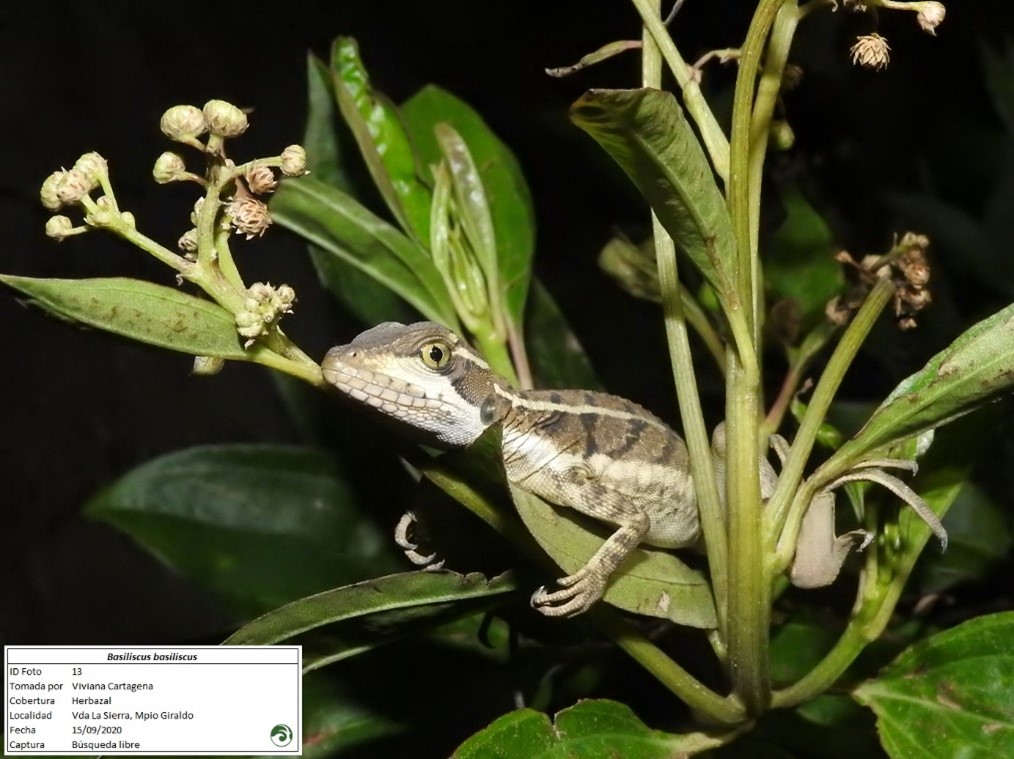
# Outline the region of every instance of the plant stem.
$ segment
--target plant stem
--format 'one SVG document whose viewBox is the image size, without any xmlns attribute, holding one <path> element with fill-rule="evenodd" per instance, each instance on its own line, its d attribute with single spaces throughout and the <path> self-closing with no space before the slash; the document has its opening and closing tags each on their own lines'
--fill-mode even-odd
<svg viewBox="0 0 1014 759">
<path fill-rule="evenodd" d="M 308 363 L 293 360 L 285 357 L 261 345 L 255 344 L 248 349 L 249 360 L 301 379 L 319 388 L 323 388 L 328 385 L 324 380 L 319 366 L 312 362 Z"/>
<path fill-rule="evenodd" d="M 729 143 L 706 101 L 692 70 L 679 53 L 660 17 L 657 0 L 631 0 L 641 17 L 643 25 L 672 72 L 682 93 L 685 106 L 701 134 L 703 142 L 715 171 L 725 183 L 729 177 Z"/>
</svg>

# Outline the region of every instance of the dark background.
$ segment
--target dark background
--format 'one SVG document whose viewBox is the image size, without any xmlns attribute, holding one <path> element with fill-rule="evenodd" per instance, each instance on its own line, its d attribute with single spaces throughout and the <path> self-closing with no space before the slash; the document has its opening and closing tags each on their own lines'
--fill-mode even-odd
<svg viewBox="0 0 1014 759">
<path fill-rule="evenodd" d="M 4 3 L 0 13 L 0 101 L 3 116 L 0 271 L 27 275 L 73 277 L 127 275 L 171 283 L 169 269 L 109 236 L 90 234 L 57 245 L 45 237 L 38 188 L 49 173 L 93 149 L 107 157 L 120 202 L 156 240 L 173 241 L 187 228 L 188 193 L 150 180 L 151 163 L 169 144 L 158 131 L 159 115 L 170 105 L 220 98 L 254 109 L 251 128 L 232 151 L 242 157 L 272 154 L 301 138 L 304 118 L 306 52 L 324 53 L 338 34 L 356 36 L 375 84 L 399 102 L 430 81 L 469 101 L 517 154 L 533 190 L 539 228 L 536 269 L 571 320 L 608 388 L 644 403 L 671 420 L 674 407 L 660 320 L 654 306 L 625 297 L 596 268 L 596 255 L 617 224 L 635 236 L 644 229 L 645 207 L 603 155 L 565 119 L 568 104 L 590 86 L 637 86 L 637 56 L 630 55 L 561 82 L 544 76 L 543 67 L 565 65 L 612 39 L 637 37 L 637 15 L 623 2 L 309 2 L 273 5 L 270 13 L 236 3 L 140 3 Z M 21 305 L 6 291 L 0 293 L 3 351 L 0 361 L 0 464 L 4 489 L 0 509 L 0 637 L 6 643 L 142 643 L 200 639 L 227 623 L 212 603 L 114 530 L 78 517 L 82 505 L 112 479 L 154 456 L 204 442 L 300 442 L 264 369 L 233 364 L 213 379 L 191 378 L 189 358 L 77 330 Z M 854 36 L 874 29 L 874 19 L 838 11 L 805 24 L 794 57 L 807 69 L 803 85 L 787 99 L 798 150 L 773 162 L 776 172 L 796 177 L 831 221 L 842 245 L 857 254 L 887 248 L 892 233 L 910 228 L 900 197 L 938 197 L 974 216 L 990 203 L 1011 206 L 1011 140 L 987 91 L 980 62 L 983 48 L 996 49 L 1014 32 L 1010 3 L 955 0 L 936 40 L 917 30 L 911 14 L 885 14 L 877 28 L 892 41 L 893 59 L 888 71 L 875 74 L 849 66 L 846 54 Z M 936 307 L 918 333 L 894 338 L 890 350 L 861 360 L 848 385 L 857 396 L 882 394 L 968 323 L 1010 302 L 1014 273 L 1006 273 L 1014 252 L 995 228 L 987 241 L 1002 254 L 993 277 L 963 261 L 959 244 L 935 248 Z M 235 247 L 247 278 L 291 283 L 301 298 L 286 330 L 313 356 L 359 330 L 318 289 L 299 240 L 274 229 L 264 239 Z M 741 41 L 753 3 L 688 0 L 673 29 L 686 58 Z M 732 70 L 707 69 L 716 103 L 728 103 Z"/>
</svg>

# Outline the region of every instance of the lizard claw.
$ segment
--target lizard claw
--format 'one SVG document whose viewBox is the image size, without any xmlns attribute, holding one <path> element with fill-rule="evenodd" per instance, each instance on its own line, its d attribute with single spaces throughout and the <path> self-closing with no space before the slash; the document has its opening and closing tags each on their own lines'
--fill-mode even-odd
<svg viewBox="0 0 1014 759">
<path fill-rule="evenodd" d="M 544 585 L 531 596 L 531 606 L 546 616 L 573 616 L 585 612 L 602 597 L 605 589 L 605 579 L 585 567 L 572 575 L 559 579 L 556 584 L 562 588 L 549 593 Z"/>
<path fill-rule="evenodd" d="M 441 569 L 444 564 L 443 560 L 436 560 L 437 556 L 435 552 L 428 555 L 423 554 L 418 551 L 419 545 L 409 538 L 409 531 L 412 530 L 418 520 L 413 511 L 406 511 L 399 520 L 395 528 L 394 539 L 397 545 L 402 548 L 409 561 L 427 571 L 433 571 Z"/>
</svg>

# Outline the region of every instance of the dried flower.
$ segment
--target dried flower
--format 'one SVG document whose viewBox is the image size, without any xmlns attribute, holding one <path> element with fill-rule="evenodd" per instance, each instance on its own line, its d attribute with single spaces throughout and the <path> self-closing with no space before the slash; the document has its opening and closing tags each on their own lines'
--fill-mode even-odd
<svg viewBox="0 0 1014 759">
<path fill-rule="evenodd" d="M 183 158 L 177 154 L 172 152 L 163 152 L 158 158 L 155 163 L 152 172 L 155 181 L 160 184 L 165 184 L 180 180 L 186 173 L 186 168 Z"/>
<path fill-rule="evenodd" d="M 262 236 L 272 221 L 266 204 L 252 197 L 245 196 L 235 198 L 227 204 L 226 209 L 232 225 L 237 231 L 245 235 L 248 240 L 256 236 Z"/>
<path fill-rule="evenodd" d="M 178 249 L 187 254 L 195 253 L 198 249 L 198 235 L 197 230 L 194 228 L 189 230 L 180 237 L 177 243 Z"/>
<path fill-rule="evenodd" d="M 272 170 L 269 166 L 262 164 L 255 164 L 246 172 L 245 177 L 247 185 L 252 192 L 258 194 L 262 194 L 274 191 L 277 185 L 277 181 Z"/>
<path fill-rule="evenodd" d="M 290 145 L 284 149 L 281 155 L 281 168 L 284 175 L 292 177 L 300 176 L 306 173 L 306 154 L 304 148 L 299 145 Z"/>
<path fill-rule="evenodd" d="M 58 210 L 64 205 L 58 195 L 58 187 L 63 178 L 66 173 L 63 169 L 52 173 L 44 182 L 40 191 L 40 199 L 42 204 L 47 210 L 54 211 Z"/>
<path fill-rule="evenodd" d="M 877 33 L 873 33 L 858 37 L 856 42 L 851 49 L 852 63 L 880 71 L 888 65 L 890 48 L 886 39 Z"/>
<path fill-rule="evenodd" d="M 804 74 L 802 67 L 796 64 L 790 63 L 785 66 L 780 89 L 782 93 L 788 92 L 796 88 L 802 81 Z"/>
<path fill-rule="evenodd" d="M 933 35 L 936 34 L 936 27 L 942 23 L 946 14 L 946 8 L 941 2 L 927 2 L 922 4 L 917 16 L 917 22 L 922 30 Z"/>
<path fill-rule="evenodd" d="M 208 128 L 201 110 L 191 105 L 179 105 L 170 108 L 161 116 L 160 129 L 166 136 L 175 141 L 193 144 L 199 136 L 203 134 Z"/>
<path fill-rule="evenodd" d="M 210 100 L 204 105 L 203 116 L 208 128 L 211 133 L 227 138 L 241 135 L 248 127 L 248 120 L 243 111 L 230 103 L 222 100 Z"/>
</svg>

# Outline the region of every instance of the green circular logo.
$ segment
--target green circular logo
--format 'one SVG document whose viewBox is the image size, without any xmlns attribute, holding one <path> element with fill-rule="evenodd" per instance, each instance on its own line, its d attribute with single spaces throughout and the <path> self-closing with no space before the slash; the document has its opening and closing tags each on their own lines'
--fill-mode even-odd
<svg viewBox="0 0 1014 759">
<path fill-rule="evenodd" d="M 271 730 L 270 736 L 273 744 L 278 747 L 282 747 L 286 746 L 292 741 L 293 735 L 292 729 L 286 724 L 281 723 L 274 726 Z"/>
</svg>

